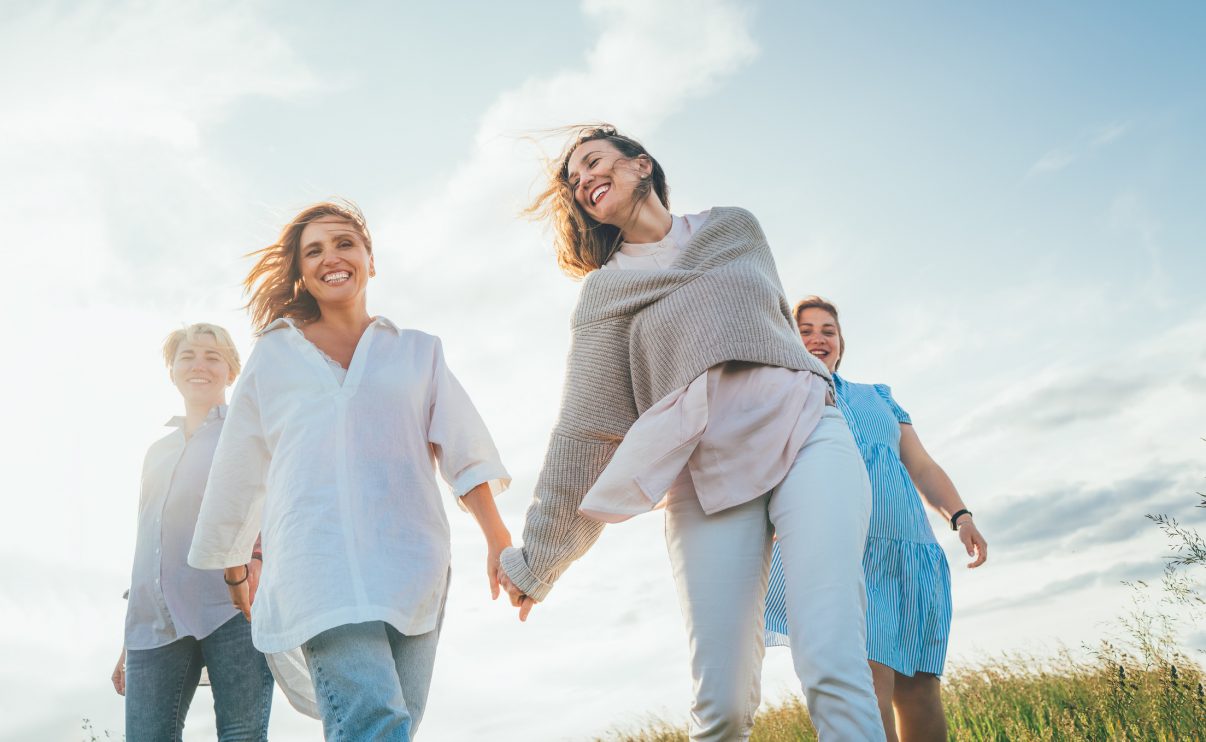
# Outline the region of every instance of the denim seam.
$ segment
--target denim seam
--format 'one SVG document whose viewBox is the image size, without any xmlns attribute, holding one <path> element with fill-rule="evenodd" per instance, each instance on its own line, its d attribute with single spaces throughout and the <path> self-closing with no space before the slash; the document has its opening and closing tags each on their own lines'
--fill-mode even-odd
<svg viewBox="0 0 1206 742">
<path fill-rule="evenodd" d="M 187 660 L 184 665 L 183 672 L 179 675 L 173 712 L 172 732 L 173 740 L 182 740 L 183 722 L 181 711 L 181 701 L 186 678 L 188 677 L 190 669 L 195 657 L 195 652 L 190 652 Z"/>
</svg>

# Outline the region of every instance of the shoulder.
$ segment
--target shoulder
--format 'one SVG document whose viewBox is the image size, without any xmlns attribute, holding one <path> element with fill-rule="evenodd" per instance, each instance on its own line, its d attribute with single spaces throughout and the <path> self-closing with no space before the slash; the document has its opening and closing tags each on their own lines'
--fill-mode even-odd
<svg viewBox="0 0 1206 742">
<path fill-rule="evenodd" d="M 177 428 L 173 427 L 170 431 L 160 437 L 150 444 L 145 454 L 143 463 L 144 469 L 167 454 L 175 450 L 178 446 L 179 432 Z"/>
<path fill-rule="evenodd" d="M 407 346 L 417 350 L 422 349 L 438 351 L 442 348 L 442 341 L 439 336 L 416 329 L 410 328 L 397 328 L 394 341 L 401 345 Z"/>
<path fill-rule="evenodd" d="M 715 206 L 701 213 L 707 214 L 708 221 L 716 222 L 737 223 L 743 223 L 755 226 L 760 228 L 759 222 L 756 216 L 750 211 L 742 207 L 732 206 Z"/>
</svg>

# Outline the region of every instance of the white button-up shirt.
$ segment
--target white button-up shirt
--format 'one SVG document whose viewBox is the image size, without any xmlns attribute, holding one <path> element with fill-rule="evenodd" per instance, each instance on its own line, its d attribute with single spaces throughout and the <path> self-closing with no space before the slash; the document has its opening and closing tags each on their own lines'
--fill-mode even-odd
<svg viewBox="0 0 1206 742">
<path fill-rule="evenodd" d="M 125 623 L 125 644 L 128 650 L 145 650 L 163 646 L 184 637 L 203 639 L 239 612 L 233 607 L 220 570 L 200 570 L 189 566 L 186 561 L 211 464 L 223 424 L 226 406 L 213 407 L 201 426 L 186 441 L 183 418 L 174 418 L 166 423 L 175 429 L 150 447 L 143 463 L 136 544 Z"/>
<path fill-rule="evenodd" d="M 497 495 L 511 482 L 485 426 L 465 391 L 445 364 L 439 338 L 414 330 L 402 330 L 378 316 L 361 337 L 344 379 L 338 379 L 321 353 L 289 319 L 277 320 L 263 331 L 235 388 L 187 561 L 198 568 L 213 569 L 247 563 L 258 532 L 266 558 L 251 620 L 254 645 L 264 653 L 293 649 L 322 631 L 341 625 L 382 619 L 409 636 L 434 630 L 447 588 L 450 560 L 449 527 L 435 477 L 436 466 L 457 498 L 483 482 Z"/>
</svg>

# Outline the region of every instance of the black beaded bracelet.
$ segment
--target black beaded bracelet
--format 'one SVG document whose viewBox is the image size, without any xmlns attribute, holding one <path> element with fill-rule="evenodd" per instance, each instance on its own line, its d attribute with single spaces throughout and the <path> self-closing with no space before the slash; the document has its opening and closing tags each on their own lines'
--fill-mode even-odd
<svg viewBox="0 0 1206 742">
<path fill-rule="evenodd" d="M 951 516 L 950 520 L 951 530 L 954 531 L 958 530 L 957 522 L 958 518 L 965 514 L 969 516 L 973 515 L 968 509 L 960 509 Z"/>
<path fill-rule="evenodd" d="M 225 574 L 223 578 L 225 583 L 229 586 L 235 586 L 245 583 L 249 578 L 249 567 L 245 565 L 245 574 L 243 578 L 237 581 L 233 582 L 227 581 Z"/>
</svg>

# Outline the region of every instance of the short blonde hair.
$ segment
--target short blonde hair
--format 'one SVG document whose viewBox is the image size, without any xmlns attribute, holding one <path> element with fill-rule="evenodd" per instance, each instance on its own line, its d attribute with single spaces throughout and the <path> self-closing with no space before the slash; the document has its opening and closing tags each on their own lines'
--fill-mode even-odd
<svg viewBox="0 0 1206 742">
<path fill-rule="evenodd" d="M 233 376 L 237 376 L 241 370 L 241 364 L 238 351 L 230 335 L 222 326 L 206 323 L 196 323 L 173 331 L 166 337 L 163 346 L 163 355 L 166 366 L 171 369 L 181 342 L 194 342 L 198 335 L 207 334 L 213 337 L 217 346 L 217 352 L 228 365 Z"/>
</svg>

